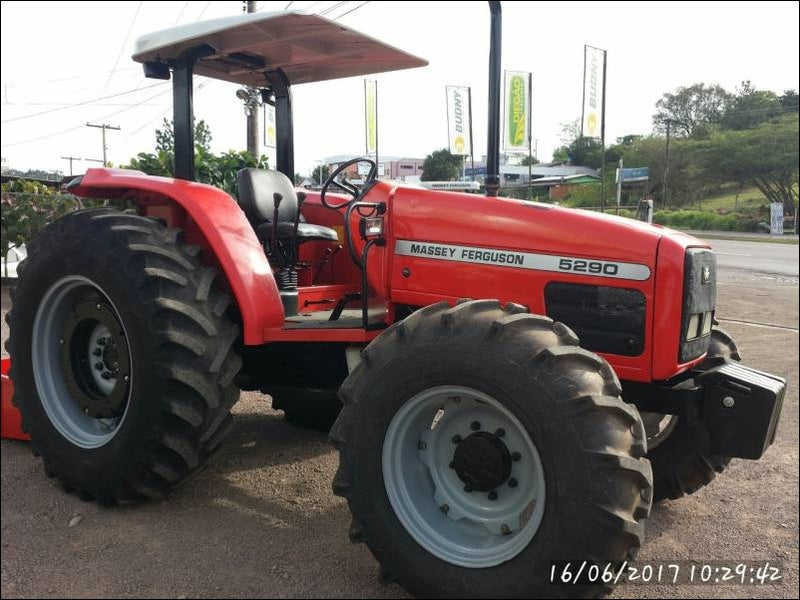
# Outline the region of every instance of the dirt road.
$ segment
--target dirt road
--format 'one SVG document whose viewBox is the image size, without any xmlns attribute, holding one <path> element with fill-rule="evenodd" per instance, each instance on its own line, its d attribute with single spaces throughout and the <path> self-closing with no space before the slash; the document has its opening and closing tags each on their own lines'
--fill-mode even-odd
<svg viewBox="0 0 800 600">
<path fill-rule="evenodd" d="M 383 587 L 377 582 L 376 564 L 364 546 L 353 546 L 347 539 L 349 516 L 344 502 L 329 492 L 337 460 L 324 435 L 292 428 L 258 396 L 247 393 L 236 407 L 237 424 L 225 447 L 206 471 L 163 500 L 137 507 L 104 509 L 66 494 L 44 476 L 39 459 L 34 458 L 25 444 L 2 441 L 2 551 L 0 589 L 3 598 L 34 597 L 407 597 L 398 586 Z M 640 561 L 710 560 L 723 561 L 768 561 L 782 565 L 784 581 L 780 586 L 623 586 L 612 597 L 798 597 L 798 284 L 796 278 L 768 278 L 749 273 L 723 274 L 719 287 L 719 316 L 731 319 L 722 325 L 737 339 L 748 364 L 789 378 L 789 389 L 776 442 L 760 462 L 738 460 L 710 486 L 686 499 L 664 502 L 654 508 Z M 3 314 L 8 309 L 8 296 L 3 290 Z M 766 327 L 750 323 L 771 323 L 788 328 Z"/>
</svg>

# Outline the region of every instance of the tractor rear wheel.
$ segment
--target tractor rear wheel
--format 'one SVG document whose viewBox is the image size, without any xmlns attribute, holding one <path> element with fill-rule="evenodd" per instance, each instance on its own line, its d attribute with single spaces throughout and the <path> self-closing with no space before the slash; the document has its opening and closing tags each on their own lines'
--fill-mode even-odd
<svg viewBox="0 0 800 600">
<path fill-rule="evenodd" d="M 240 394 L 232 381 L 241 364 L 232 349 L 240 330 L 225 313 L 231 298 L 215 286 L 217 271 L 198 260 L 199 248 L 183 244 L 180 230 L 166 228 L 152 219 L 108 209 L 93 209 L 70 214 L 44 229 L 31 245 L 16 288 L 12 293 L 13 306 L 7 318 L 11 332 L 7 347 L 11 356 L 16 403 L 35 454 L 41 455 L 47 475 L 58 478 L 65 489 L 106 504 L 156 498 L 197 472 L 217 447 L 231 424 L 230 409 Z"/>
<path fill-rule="evenodd" d="M 666 499 L 677 499 L 687 494 L 692 494 L 708 484 L 729 465 L 731 457 L 710 452 L 710 439 L 707 429 L 701 421 L 689 422 L 674 415 L 667 415 L 655 413 L 642 413 L 648 437 L 648 457 L 652 464 L 654 480 L 654 502 Z M 732 338 L 724 330 L 712 329 L 707 359 L 723 357 L 740 362 L 741 358 L 738 348 Z M 703 369 L 702 362 L 698 369 Z"/>
<path fill-rule="evenodd" d="M 623 560 L 633 555 L 642 543 L 651 503 L 651 470 L 645 455 L 644 430 L 636 408 L 621 401 L 619 382 L 606 361 L 576 346 L 578 339 L 565 325 L 525 313 L 522 307 L 490 301 L 470 301 L 451 307 L 444 302 L 421 309 L 383 333 L 363 351 L 362 361 L 339 389 L 344 407 L 329 436 L 341 456 L 333 487 L 334 493 L 346 497 L 352 514 L 351 541 L 366 543 L 381 565 L 381 580 L 397 582 L 418 597 L 552 597 L 599 594 L 604 584 L 575 587 L 550 583 L 552 560 Z"/>
</svg>

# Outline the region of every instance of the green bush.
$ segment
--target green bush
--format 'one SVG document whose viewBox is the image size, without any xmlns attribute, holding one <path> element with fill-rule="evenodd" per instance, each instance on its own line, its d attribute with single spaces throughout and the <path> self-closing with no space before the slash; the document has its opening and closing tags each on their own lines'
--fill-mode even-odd
<svg viewBox="0 0 800 600">
<path fill-rule="evenodd" d="M 723 214 L 697 210 L 679 210 L 677 211 L 657 211 L 654 216 L 655 223 L 678 229 L 730 231 L 756 231 L 758 223 L 762 220 L 757 213 L 753 212 Z"/>
</svg>

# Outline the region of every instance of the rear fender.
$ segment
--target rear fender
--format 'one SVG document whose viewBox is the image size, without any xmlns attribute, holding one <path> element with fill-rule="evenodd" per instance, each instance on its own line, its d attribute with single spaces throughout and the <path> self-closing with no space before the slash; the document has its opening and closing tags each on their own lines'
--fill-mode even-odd
<svg viewBox="0 0 800 600">
<path fill-rule="evenodd" d="M 209 251 L 222 272 L 234 296 L 242 318 L 243 336 L 245 345 L 258 345 L 265 341 L 264 330 L 283 326 L 284 312 L 273 273 L 262 247 L 244 214 L 235 201 L 223 191 L 207 185 L 178 179 L 151 176 L 132 170 L 96 168 L 88 170 L 78 182 L 70 186 L 71 193 L 83 197 L 106 198 L 121 198 L 135 202 L 142 214 L 164 219 L 168 225 L 184 229 L 188 243 L 197 244 Z"/>
</svg>

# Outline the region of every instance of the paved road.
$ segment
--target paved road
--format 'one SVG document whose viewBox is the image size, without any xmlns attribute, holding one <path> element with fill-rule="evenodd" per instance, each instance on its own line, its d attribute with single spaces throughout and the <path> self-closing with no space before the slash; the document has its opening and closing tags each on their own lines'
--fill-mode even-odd
<svg viewBox="0 0 800 600">
<path fill-rule="evenodd" d="M 800 246 L 792 244 L 787 244 L 760 242 L 748 242 L 716 239 L 708 240 L 717 254 L 719 270 L 746 271 L 767 275 L 774 275 L 792 277 L 798 277 L 799 250 Z"/>
</svg>

